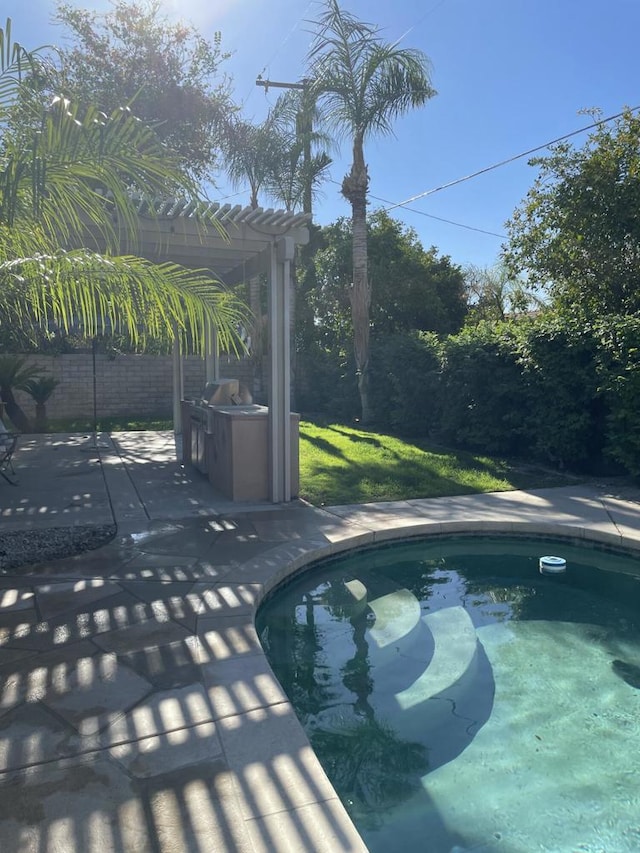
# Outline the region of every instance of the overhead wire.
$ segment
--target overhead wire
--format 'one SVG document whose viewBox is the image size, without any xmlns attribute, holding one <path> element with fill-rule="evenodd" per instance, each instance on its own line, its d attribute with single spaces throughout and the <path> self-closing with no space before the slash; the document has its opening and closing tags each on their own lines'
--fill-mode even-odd
<svg viewBox="0 0 640 853">
<path fill-rule="evenodd" d="M 448 0 L 439 0 L 435 4 L 428 9 L 422 16 L 399 37 L 394 43 L 394 45 L 398 45 L 417 27 L 431 14 L 444 4 Z"/>
<path fill-rule="evenodd" d="M 410 208 L 405 206 L 404 210 L 438 221 L 468 230 L 503 239 L 507 239 L 507 235 L 458 222 L 431 214 L 414 208 Z M 387 199 L 369 193 L 369 197 L 386 205 L 394 204 Z M 329 182 L 341 187 L 339 182 L 329 178 Z"/>
<path fill-rule="evenodd" d="M 276 57 L 298 28 L 311 8 L 314 4 L 314 0 L 310 0 L 310 1 L 304 11 L 287 33 L 257 76 L 259 78 L 265 73 Z M 254 85 L 242 102 L 241 107 L 244 107 L 252 92 L 256 90 Z"/>
<path fill-rule="evenodd" d="M 502 239 L 507 239 L 507 235 L 472 226 L 427 213 L 417 209 L 404 206 L 403 209 L 410 212 L 451 225 L 472 231 Z M 390 203 L 388 200 L 372 195 L 370 197 L 386 204 Z"/>
<path fill-rule="evenodd" d="M 601 119 L 579 129 L 563 135 L 543 144 L 536 146 L 525 151 L 467 175 L 434 188 L 414 195 L 403 201 L 388 206 L 385 211 L 389 211 L 405 207 L 413 202 L 451 187 L 455 186 L 537 152 L 570 138 L 619 118 L 629 111 L 634 112 L 640 110 L 640 105 L 630 109 L 626 109 L 607 118 Z"/>
<path fill-rule="evenodd" d="M 387 205 L 383 210 L 388 212 L 401 208 L 413 213 L 437 220 L 451 225 L 506 240 L 506 235 L 451 220 L 408 207 L 412 203 L 446 189 L 463 183 L 545 149 L 570 138 L 606 124 L 620 117 L 627 111 L 635 112 L 640 110 L 639 105 L 591 123 L 547 142 L 528 149 L 524 151 L 454 180 L 414 195 L 400 202 L 392 203 L 385 199 L 371 195 L 371 197 Z M 287 33 L 258 76 L 262 75 L 297 29 L 300 23 L 306 16 L 313 4 L 311 0 L 300 17 Z M 439 0 L 431 7 L 410 27 L 397 39 L 396 44 L 400 42 L 433 12 L 447 1 Z M 243 107 L 250 96 L 250 92 L 242 103 Z"/>
</svg>

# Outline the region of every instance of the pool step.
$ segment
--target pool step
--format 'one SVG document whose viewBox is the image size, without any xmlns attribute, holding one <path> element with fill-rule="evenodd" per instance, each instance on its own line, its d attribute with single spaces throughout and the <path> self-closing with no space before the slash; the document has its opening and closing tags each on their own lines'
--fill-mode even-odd
<svg viewBox="0 0 640 853">
<path fill-rule="evenodd" d="M 484 655 L 471 620 L 464 608 L 456 606 L 429 613 L 420 620 L 433 637 L 434 649 L 432 659 L 409 687 L 392 694 L 380 689 L 376 677 L 375 714 L 377 719 L 389 723 L 400 740 L 423 743 L 428 749 L 430 770 L 453 759 L 466 747 L 490 713 L 493 697 L 493 681 L 486 682 L 486 671 L 482 666 Z"/>
<path fill-rule="evenodd" d="M 391 592 L 368 602 L 369 607 L 375 618 L 374 624 L 366 630 L 365 638 L 369 648 L 368 655 L 371 665 L 377 667 L 393 663 L 403 656 L 407 656 L 420 637 L 424 637 L 424 627 L 421 620 L 422 614 L 420 603 L 407 588 L 399 588 Z M 431 645 L 429 642 L 424 652 L 425 660 L 430 659 Z"/>
<path fill-rule="evenodd" d="M 430 631 L 434 641 L 434 654 L 429 664 L 422 674 L 409 688 L 395 695 L 401 709 L 407 709 L 426 700 L 439 695 L 448 696 L 451 690 L 474 665 L 478 649 L 476 631 L 468 614 L 460 605 L 435 611 L 422 617 L 422 621 Z"/>
</svg>

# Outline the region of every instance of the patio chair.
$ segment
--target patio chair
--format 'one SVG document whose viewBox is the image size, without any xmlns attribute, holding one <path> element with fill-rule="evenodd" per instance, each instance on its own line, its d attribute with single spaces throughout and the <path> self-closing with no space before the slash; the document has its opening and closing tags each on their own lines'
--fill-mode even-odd
<svg viewBox="0 0 640 853">
<path fill-rule="evenodd" d="M 12 479 L 7 472 L 10 471 L 15 478 L 15 472 L 12 462 L 12 457 L 17 445 L 18 433 L 9 432 L 0 419 L 0 476 L 10 484 L 16 486 L 18 485 L 16 480 Z"/>
</svg>

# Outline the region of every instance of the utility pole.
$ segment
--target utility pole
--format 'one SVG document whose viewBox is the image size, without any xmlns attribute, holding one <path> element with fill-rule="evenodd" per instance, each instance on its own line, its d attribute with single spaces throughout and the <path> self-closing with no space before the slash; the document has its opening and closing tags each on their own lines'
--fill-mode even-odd
<svg viewBox="0 0 640 853">
<path fill-rule="evenodd" d="M 265 80 L 259 75 L 256 81 L 256 85 L 265 88 L 265 95 L 270 87 L 277 88 L 304 90 L 308 87 L 308 82 L 305 80 L 295 83 L 289 83 Z"/>
<path fill-rule="evenodd" d="M 305 181 L 303 189 L 303 212 L 312 214 L 312 189 L 310 177 L 311 165 L 312 105 L 308 99 L 309 91 L 309 82 L 306 78 L 299 82 L 293 83 L 265 80 L 259 75 L 255 84 L 264 88 L 266 94 L 270 87 L 303 91 L 302 108 L 298 114 L 298 126 L 297 131 L 303 141 L 303 165 L 305 173 Z"/>
</svg>

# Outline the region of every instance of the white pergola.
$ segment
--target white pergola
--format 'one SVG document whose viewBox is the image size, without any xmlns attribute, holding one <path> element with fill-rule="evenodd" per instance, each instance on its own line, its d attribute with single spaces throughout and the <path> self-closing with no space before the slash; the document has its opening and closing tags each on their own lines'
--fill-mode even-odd
<svg viewBox="0 0 640 853">
<path fill-rule="evenodd" d="M 178 200 L 163 200 L 156 203 L 151 211 L 147 204 L 140 204 L 137 254 L 155 262 L 171 261 L 189 268 L 208 269 L 214 278 L 229 286 L 251 281 L 265 274 L 268 288 L 269 366 L 269 461 L 271 502 L 278 503 L 291 500 L 290 333 L 290 293 L 291 267 L 296 245 L 308 244 L 310 215 L 277 210 Z M 173 409 L 175 430 L 181 432 L 181 401 L 183 393 L 181 352 L 177 340 L 174 349 Z M 218 378 L 217 342 L 214 328 L 208 336 L 206 360 L 206 378 L 209 382 Z"/>
</svg>

